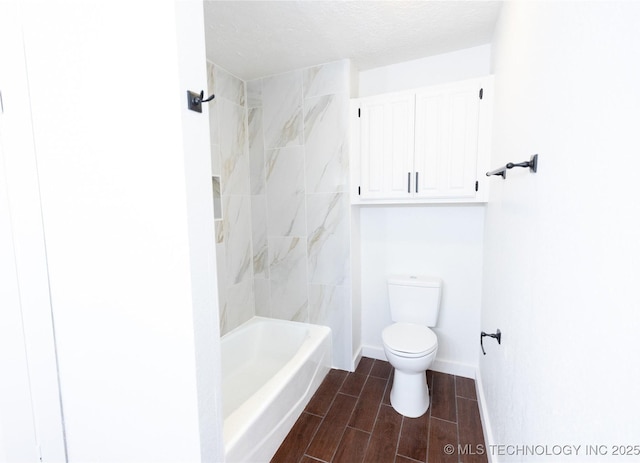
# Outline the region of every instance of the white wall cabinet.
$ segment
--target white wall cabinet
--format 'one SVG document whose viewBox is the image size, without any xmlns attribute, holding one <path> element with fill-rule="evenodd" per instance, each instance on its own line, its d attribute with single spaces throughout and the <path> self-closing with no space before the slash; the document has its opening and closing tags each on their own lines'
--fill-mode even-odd
<svg viewBox="0 0 640 463">
<path fill-rule="evenodd" d="M 356 204 L 413 203 L 422 202 L 486 202 L 486 181 L 484 177 L 489 151 L 491 110 L 492 78 L 486 77 L 426 88 L 353 100 L 354 123 L 352 132 L 353 172 L 352 202 Z"/>
</svg>

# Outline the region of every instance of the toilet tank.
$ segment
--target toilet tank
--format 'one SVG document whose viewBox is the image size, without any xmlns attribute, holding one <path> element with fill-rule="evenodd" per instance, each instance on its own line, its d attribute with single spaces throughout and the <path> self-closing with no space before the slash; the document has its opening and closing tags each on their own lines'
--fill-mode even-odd
<svg viewBox="0 0 640 463">
<path fill-rule="evenodd" d="M 395 275 L 388 278 L 388 288 L 391 317 L 394 322 L 402 322 L 413 323 L 431 327 L 436 325 L 440 305 L 442 284 L 442 279 L 435 277 L 404 275 Z"/>
</svg>

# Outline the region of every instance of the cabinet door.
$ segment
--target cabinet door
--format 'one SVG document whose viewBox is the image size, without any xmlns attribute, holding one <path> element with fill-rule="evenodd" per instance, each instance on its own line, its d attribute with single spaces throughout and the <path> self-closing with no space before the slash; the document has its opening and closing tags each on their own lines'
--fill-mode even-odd
<svg viewBox="0 0 640 463">
<path fill-rule="evenodd" d="M 360 198 L 365 199 L 382 199 L 407 198 L 413 190 L 414 108 L 414 93 L 400 93 L 386 96 L 363 99 L 360 107 L 361 143 L 361 182 Z"/>
<path fill-rule="evenodd" d="M 414 192 L 416 198 L 475 198 L 476 166 L 478 145 L 479 93 L 480 88 L 478 80 L 465 82 L 422 90 L 416 93 L 415 124 L 415 174 L 417 182 Z"/>
</svg>

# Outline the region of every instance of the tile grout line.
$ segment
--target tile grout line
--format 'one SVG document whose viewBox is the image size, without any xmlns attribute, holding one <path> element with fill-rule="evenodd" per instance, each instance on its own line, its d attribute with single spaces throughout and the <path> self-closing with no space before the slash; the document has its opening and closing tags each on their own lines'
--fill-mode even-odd
<svg viewBox="0 0 640 463">
<path fill-rule="evenodd" d="M 399 456 L 403 458 L 412 461 L 410 462 L 422 463 L 426 463 L 419 460 L 413 459 L 415 458 L 408 457 L 404 455 L 396 454 L 396 460 L 398 456 Z"/>
<path fill-rule="evenodd" d="M 381 407 L 382 407 L 386 391 L 389 381 L 389 376 L 387 379 L 387 385 L 386 385 L 379 403 L 378 408 L 371 432 L 369 433 L 369 437 L 367 441 L 367 445 L 365 447 L 364 452 L 365 457 L 367 452 L 369 448 L 373 434 L 374 429 L 377 422 Z M 367 381 L 370 376 L 371 375 L 367 375 Z M 373 367 L 373 363 L 371 368 L 370 372 L 371 371 Z M 375 364 L 375 359 L 374 362 Z M 362 462 L 365 463 L 367 462 Z"/>
<path fill-rule="evenodd" d="M 394 461 L 397 460 L 400 440 L 401 440 L 402 432 L 404 425 L 405 419 L 406 417 L 402 415 L 401 423 L 396 444 L 395 452 L 394 457 Z"/>
<path fill-rule="evenodd" d="M 429 415 L 427 427 L 426 446 L 425 450 L 426 452 L 425 459 L 425 463 L 427 463 L 429 456 L 430 442 L 431 422 L 432 416 L 431 412 L 433 407 L 433 374 L 432 372 L 431 377 L 432 386 L 429 390 L 430 397 L 429 411 L 428 409 Z"/>
<path fill-rule="evenodd" d="M 322 418 L 318 426 L 313 434 L 310 438 L 306 446 L 300 459 L 301 460 L 306 456 L 310 458 L 313 458 L 319 461 L 323 461 L 324 460 L 319 460 L 311 455 L 307 455 L 308 448 L 317 434 L 320 428 L 324 422 L 327 415 L 329 411 L 333 405 L 339 393 L 340 389 L 346 380 L 349 375 L 345 375 L 345 376 L 338 387 L 334 396 L 329 405 L 325 414 Z M 313 415 L 316 416 L 318 415 Z"/>
<path fill-rule="evenodd" d="M 459 450 L 460 441 L 459 428 L 458 404 L 457 385 L 457 381 L 455 375 L 453 375 L 454 379 L 454 398 L 456 413 L 456 436 L 457 440 L 455 449 L 455 453 L 457 456 L 457 460 L 459 463 L 461 462 Z"/>
<path fill-rule="evenodd" d="M 430 415 L 430 418 L 436 419 L 442 421 L 446 423 L 455 424 L 457 425 L 458 424 L 454 421 L 452 421 L 437 417 L 431 417 Z"/>
<path fill-rule="evenodd" d="M 364 455 L 361 457 L 364 458 L 367 454 L 367 450 L 369 450 L 369 446 L 371 443 L 371 437 L 373 437 L 373 431 L 376 427 L 376 423 L 378 420 L 378 416 L 380 413 L 380 408 L 384 399 L 384 394 L 387 389 L 386 385 L 385 388 L 380 399 L 380 403 L 378 406 L 378 412 L 376 413 L 376 417 L 373 421 L 373 427 L 371 428 L 371 432 L 368 432 L 369 436 L 367 440 L 367 444 L 364 448 Z M 369 371 L 369 373 L 373 370 L 373 365 L 375 364 L 375 360 L 374 360 Z M 369 381 L 370 374 L 368 373 L 367 377 L 367 381 Z M 387 383 L 389 382 L 387 378 Z M 364 389 L 364 386 L 361 387 Z M 366 385 L 366 380 L 365 383 Z"/>
<path fill-rule="evenodd" d="M 347 428 L 349 427 L 348 423 L 350 422 L 351 418 L 352 417 L 358 402 L 360 398 L 359 394 L 355 404 L 352 411 L 347 420 L 347 424 L 346 424 L 344 429 L 338 440 L 338 444 L 331 457 L 328 462 L 332 462 L 335 457 L 346 432 Z M 355 397 L 356 396 L 347 395 L 351 397 Z M 345 381 L 348 376 L 348 375 L 345 377 Z M 360 391 L 360 395 L 361 393 L 363 391 Z M 352 373 L 355 374 L 355 371 Z M 335 394 L 337 395 L 339 392 Z"/>
</svg>

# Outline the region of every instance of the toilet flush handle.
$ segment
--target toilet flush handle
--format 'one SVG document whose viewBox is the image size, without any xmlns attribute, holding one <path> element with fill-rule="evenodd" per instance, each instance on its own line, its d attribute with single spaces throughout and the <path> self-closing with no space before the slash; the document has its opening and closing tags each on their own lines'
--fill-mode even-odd
<svg viewBox="0 0 640 463">
<path fill-rule="evenodd" d="M 481 348 L 484 356 L 486 353 L 484 349 L 483 342 L 484 337 L 490 337 L 496 339 L 498 342 L 498 344 L 501 344 L 501 332 L 498 328 L 496 333 L 486 333 L 482 330 L 480 337 Z"/>
</svg>

